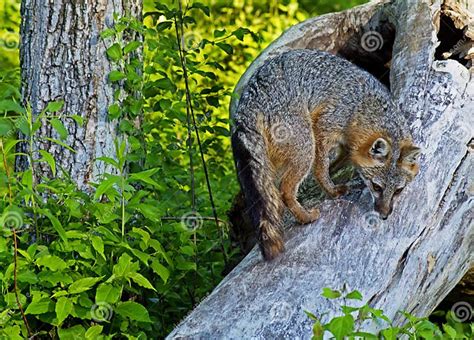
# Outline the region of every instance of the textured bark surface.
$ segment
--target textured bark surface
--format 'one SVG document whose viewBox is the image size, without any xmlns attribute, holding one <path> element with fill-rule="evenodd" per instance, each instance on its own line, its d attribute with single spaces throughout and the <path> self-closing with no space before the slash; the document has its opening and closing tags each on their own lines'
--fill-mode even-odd
<svg viewBox="0 0 474 340">
<path fill-rule="evenodd" d="M 107 119 L 108 106 L 113 103 L 113 88 L 107 81 L 107 75 L 111 70 L 111 66 L 106 56 L 106 45 L 99 35 L 105 29 L 113 25 L 113 13 L 122 16 L 141 17 L 142 8 L 141 0 L 56 1 L 24 0 L 22 4 L 21 44 L 20 51 L 23 84 L 22 91 L 24 102 L 30 104 L 34 114 L 38 114 L 51 101 L 64 100 L 65 104 L 62 113 L 71 115 L 76 114 L 83 117 L 85 123 L 81 128 L 71 119 L 61 119 L 70 133 L 66 143 L 74 149 L 75 153 L 48 141 L 38 142 L 34 148 L 48 151 L 55 157 L 58 167 L 62 167 L 78 185 L 81 189 L 87 188 L 87 182 L 96 180 L 99 173 L 113 172 L 109 165 L 94 159 L 105 155 L 109 156 L 115 154 L 113 143 L 116 129 Z M 38 133 L 39 137 L 59 138 L 49 124 L 44 124 Z M 52 176 L 46 163 L 35 164 L 36 177 L 43 175 Z M 16 166 L 20 169 L 28 167 L 26 158 L 19 158 Z M 21 145 L 20 149 L 25 151 L 26 145 Z"/>
<path fill-rule="evenodd" d="M 372 211 L 372 201 L 369 193 L 357 178 L 352 180 L 352 193 L 338 200 L 320 199 L 321 193 L 310 178 L 303 187 L 300 196 L 306 206 L 320 205 L 321 218 L 308 226 L 298 226 L 287 216 L 285 237 L 287 252 L 270 263 L 264 262 L 256 248 L 226 277 L 212 293 L 195 308 L 171 334 L 168 338 L 269 338 L 309 339 L 311 335 L 312 323 L 303 311 L 308 310 L 320 316 L 325 313 L 324 322 L 338 314 L 340 303 L 319 297 L 323 287 L 357 289 L 373 307 L 383 309 L 397 324 L 405 322 L 397 311 L 405 310 L 416 315 L 428 315 L 459 281 L 473 264 L 474 126 L 474 79 L 470 55 L 453 53 L 459 44 L 472 43 L 469 34 L 473 18 L 465 8 L 472 8 L 472 3 L 456 2 L 456 12 L 448 14 L 445 9 L 453 9 L 452 1 L 400 0 L 392 4 L 386 1 L 375 1 L 348 11 L 310 19 L 291 28 L 261 54 L 242 77 L 236 88 L 238 94 L 254 70 L 267 58 L 293 48 L 318 48 L 340 54 L 365 68 L 387 82 L 410 122 L 415 142 L 423 148 L 420 173 L 404 192 L 388 220 L 382 222 Z M 377 329 L 377 324 L 366 324 L 366 329 Z M 450 17 L 454 15 L 460 21 L 455 25 Z M 234 100 L 230 110 L 236 109 Z"/>
</svg>

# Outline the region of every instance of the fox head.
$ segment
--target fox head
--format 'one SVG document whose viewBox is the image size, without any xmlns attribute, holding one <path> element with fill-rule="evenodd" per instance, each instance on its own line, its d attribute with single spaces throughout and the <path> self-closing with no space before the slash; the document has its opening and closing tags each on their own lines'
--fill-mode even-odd
<svg viewBox="0 0 474 340">
<path fill-rule="evenodd" d="M 419 168 L 417 160 L 420 153 L 420 148 L 416 146 L 408 139 L 397 142 L 386 136 L 371 138 L 359 148 L 357 155 L 353 158 L 354 164 L 358 169 L 359 173 L 363 179 L 370 191 L 374 200 L 374 208 L 384 220 L 390 215 L 393 209 L 393 205 L 405 187 L 417 175 Z"/>
</svg>

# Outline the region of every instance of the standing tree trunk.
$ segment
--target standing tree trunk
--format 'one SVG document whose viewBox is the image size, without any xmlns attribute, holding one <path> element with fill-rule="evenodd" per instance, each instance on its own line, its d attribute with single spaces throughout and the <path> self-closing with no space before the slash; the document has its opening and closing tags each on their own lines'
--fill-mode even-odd
<svg viewBox="0 0 474 340">
<path fill-rule="evenodd" d="M 369 192 L 354 185 L 349 196 L 336 200 L 325 199 L 320 205 L 321 218 L 310 225 L 298 227 L 291 218 L 286 217 L 286 252 L 272 262 L 264 262 L 255 248 L 185 320 L 170 334 L 168 338 L 239 338 L 243 337 L 263 339 L 284 338 L 307 339 L 311 337 L 312 322 L 303 311 L 308 310 L 319 316 L 325 313 L 324 322 L 338 314 L 339 305 L 320 296 L 323 287 L 357 289 L 372 307 L 382 309 L 398 325 L 405 322 L 401 310 L 417 315 L 428 315 L 450 291 L 473 264 L 474 132 L 474 97 L 473 60 L 474 22 L 466 1 L 401 0 L 392 2 L 379 0 L 351 10 L 310 19 L 289 29 L 257 58 L 240 80 L 235 92 L 240 93 L 253 72 L 266 59 L 291 49 L 315 48 L 341 55 L 369 71 L 390 87 L 402 110 L 408 116 L 415 142 L 423 148 L 420 173 L 406 189 L 388 221 L 379 220 L 373 211 Z M 318 190 L 310 185 L 304 185 L 300 195 L 305 206 L 318 204 Z M 235 110 L 238 101 L 233 102 L 230 110 Z M 367 325 L 369 329 L 381 326 Z"/>
<path fill-rule="evenodd" d="M 114 24 L 114 15 L 140 18 L 142 11 L 141 0 L 129 0 L 65 1 L 23 0 L 21 10 L 21 43 L 20 50 L 22 85 L 22 94 L 25 105 L 30 104 L 33 115 L 37 116 L 49 102 L 63 100 L 64 106 L 61 112 L 67 115 L 80 115 L 83 119 L 85 125 L 81 126 L 71 119 L 63 118 L 62 121 L 68 131 L 68 136 L 65 142 L 75 150 L 75 153 L 43 138 L 51 138 L 60 139 L 50 124 L 43 124 L 38 133 L 33 152 L 37 150 L 46 150 L 54 156 L 58 169 L 63 169 L 77 184 L 80 189 L 87 189 L 89 182 L 96 180 L 99 174 L 115 171 L 108 165 L 95 159 L 102 156 L 111 156 L 115 154 L 114 141 L 117 124 L 108 121 L 108 108 L 113 102 L 114 87 L 106 80 L 112 66 L 106 55 L 107 46 L 101 38 L 100 33 Z M 46 163 L 33 164 L 37 179 L 44 175 L 51 177 L 51 172 Z M 18 157 L 17 168 L 21 170 L 30 166 L 26 157 Z M 20 144 L 20 151 L 26 152 L 27 144 Z"/>
</svg>

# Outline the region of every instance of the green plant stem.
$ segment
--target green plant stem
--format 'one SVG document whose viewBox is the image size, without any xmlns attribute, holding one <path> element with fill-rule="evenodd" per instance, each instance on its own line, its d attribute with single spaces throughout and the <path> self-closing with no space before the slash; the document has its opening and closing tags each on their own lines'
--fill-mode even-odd
<svg viewBox="0 0 474 340">
<path fill-rule="evenodd" d="M 121 228 L 122 240 L 124 239 L 125 229 L 125 198 L 124 194 L 125 182 L 123 171 L 124 170 L 120 169 L 121 179 L 122 179 L 121 184 Z"/>
<path fill-rule="evenodd" d="M 223 255 L 225 265 L 227 265 L 227 256 L 224 245 L 224 238 L 223 231 L 220 227 L 216 209 L 212 193 L 208 172 L 201 141 L 192 104 L 191 93 L 189 86 L 189 79 L 187 71 L 185 51 L 180 37 L 184 37 L 184 28 L 182 14 L 182 8 L 181 1 L 178 0 L 180 14 L 179 23 L 179 30 L 176 15 L 175 20 L 176 31 L 179 55 L 184 77 L 187 107 L 189 109 L 197 140 L 201 158 L 205 175 L 207 188 L 212 210 L 218 233 L 219 233 L 221 244 L 221 248 Z M 181 35 L 179 32 L 181 29 Z"/>
<path fill-rule="evenodd" d="M 14 245 L 14 288 L 16 301 L 24 322 L 26 328 L 28 333 L 28 336 L 31 337 L 32 335 L 31 330 L 21 304 L 18 291 L 17 278 L 17 272 L 18 270 L 17 265 L 18 259 L 17 261 L 18 255 L 18 246 L 17 239 L 16 230 L 12 230 Z"/>
<path fill-rule="evenodd" d="M 10 205 L 12 205 L 12 190 L 10 180 L 10 173 L 6 157 L 3 145 L 3 139 L 0 139 L 0 146 L 2 154 L 3 162 L 8 182 L 9 201 Z"/>
</svg>

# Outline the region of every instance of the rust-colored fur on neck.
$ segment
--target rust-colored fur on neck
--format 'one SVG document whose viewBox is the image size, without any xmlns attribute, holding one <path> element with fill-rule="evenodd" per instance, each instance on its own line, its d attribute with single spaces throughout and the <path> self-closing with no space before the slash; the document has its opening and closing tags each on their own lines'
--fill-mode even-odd
<svg viewBox="0 0 474 340">
<path fill-rule="evenodd" d="M 372 167 L 380 165 L 380 161 L 376 160 L 369 155 L 370 150 L 375 141 L 379 138 L 384 138 L 391 146 L 392 140 L 384 130 L 356 126 L 358 127 L 351 127 L 346 137 L 350 155 L 350 158 L 353 165 L 359 167 Z M 391 155 L 389 153 L 387 159 L 389 159 Z"/>
</svg>

